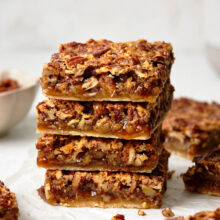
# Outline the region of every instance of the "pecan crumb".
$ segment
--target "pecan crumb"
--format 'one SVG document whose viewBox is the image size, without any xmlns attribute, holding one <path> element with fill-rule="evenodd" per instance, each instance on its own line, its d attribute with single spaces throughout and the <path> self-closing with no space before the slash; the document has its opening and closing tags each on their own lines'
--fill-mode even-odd
<svg viewBox="0 0 220 220">
<path fill-rule="evenodd" d="M 125 219 L 124 215 L 118 214 L 114 216 L 110 219 L 113 220 L 125 220 Z"/>
<path fill-rule="evenodd" d="M 138 211 L 138 215 L 141 216 L 145 216 L 146 214 L 143 210 L 139 209 Z"/>
<path fill-rule="evenodd" d="M 162 210 L 162 212 L 163 216 L 168 217 L 173 217 L 174 215 L 173 211 L 169 208 L 166 208 Z"/>
<path fill-rule="evenodd" d="M 172 177 L 175 172 L 175 170 L 172 170 L 168 172 L 167 176 L 168 180 L 172 178 Z"/>
</svg>

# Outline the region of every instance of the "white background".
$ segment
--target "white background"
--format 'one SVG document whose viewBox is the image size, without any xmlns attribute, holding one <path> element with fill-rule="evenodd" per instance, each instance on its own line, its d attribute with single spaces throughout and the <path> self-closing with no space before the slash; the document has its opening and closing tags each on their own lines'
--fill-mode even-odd
<svg viewBox="0 0 220 220">
<path fill-rule="evenodd" d="M 220 5 L 218 0 L 138 0 L 37 0 L 0 0 L 0 69 L 18 68 L 31 74 L 40 76 L 43 64 L 49 60 L 51 54 L 57 51 L 59 44 L 71 41 L 85 41 L 90 38 L 100 39 L 105 38 L 116 41 L 124 41 L 145 38 L 150 41 L 161 40 L 168 41 L 173 44 L 176 59 L 172 71 L 171 78 L 176 90 L 175 96 L 186 96 L 202 100 L 214 100 L 220 102 L 220 73 L 216 72 L 207 59 L 206 48 L 207 44 L 220 45 L 220 21 L 219 17 Z M 82 210 L 76 209 L 55 209 L 44 204 L 35 193 L 35 189 L 43 183 L 43 170 L 38 169 L 35 164 L 36 152 L 34 145 L 37 137 L 35 133 L 35 117 L 34 106 L 43 98 L 39 90 L 36 100 L 28 116 L 6 136 L 0 139 L 0 178 L 8 184 L 17 194 L 22 215 L 21 219 L 39 219 L 44 216 L 47 220 L 51 218 L 53 211 L 58 220 L 62 215 L 66 219 L 92 219 L 92 216 L 106 216 L 102 219 L 109 219 L 112 215 L 120 212 L 127 213 L 123 210 L 119 211 Z M 181 180 L 176 176 L 172 181 L 164 202 L 166 206 L 171 206 L 178 215 L 182 214 L 186 215 L 205 208 L 216 208 L 220 201 L 216 198 L 197 195 L 191 196 L 185 192 Z M 174 158 L 171 162 L 172 169 L 177 168 L 178 175 L 185 170 L 189 164 L 182 160 L 177 164 L 178 159 Z M 142 219 L 163 219 L 158 210 L 148 210 L 148 217 L 138 217 Z M 126 217 L 135 219 L 136 211 L 128 211 Z M 201 204 L 197 203 L 196 198 L 201 199 Z M 78 217 L 74 218 L 74 212 Z M 23 175 L 26 171 L 27 176 Z"/>
</svg>

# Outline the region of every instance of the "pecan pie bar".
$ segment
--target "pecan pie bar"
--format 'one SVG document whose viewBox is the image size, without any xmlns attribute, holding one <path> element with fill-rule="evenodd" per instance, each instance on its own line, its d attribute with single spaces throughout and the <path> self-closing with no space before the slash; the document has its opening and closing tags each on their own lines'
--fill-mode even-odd
<svg viewBox="0 0 220 220">
<path fill-rule="evenodd" d="M 215 102 L 209 103 L 204 102 L 200 102 L 185 98 L 181 98 L 173 101 L 172 107 L 166 118 L 163 123 L 163 129 L 165 136 L 165 140 L 164 147 L 170 152 L 184 157 L 192 160 L 195 156 L 202 155 L 214 148 L 216 145 L 220 144 L 220 105 Z"/>
<path fill-rule="evenodd" d="M 220 196 L 220 144 L 219 147 L 213 150 L 208 154 L 204 156 L 199 156 L 194 159 L 195 164 L 193 167 L 189 168 L 187 172 L 183 175 L 183 179 L 187 190 L 193 192 L 197 192 L 216 196 Z"/>
<path fill-rule="evenodd" d="M 162 147 L 160 143 L 161 135 L 161 128 L 159 128 L 149 140 L 123 140 L 119 139 L 97 138 L 86 137 L 68 136 L 54 135 L 46 134 L 39 138 L 36 146 L 38 150 L 38 155 L 37 162 L 38 166 L 51 169 L 73 170 L 96 171 L 114 171 L 137 172 L 146 172 L 150 173 L 157 165 L 159 156 L 162 150 Z"/>
<path fill-rule="evenodd" d="M 106 40 L 100 40 L 96 41 L 91 39 L 85 43 L 81 43 L 73 42 L 60 45 L 59 52 L 51 56 L 50 62 L 44 65 L 41 81 L 43 92 L 47 97 L 62 99 L 86 101 L 117 101 L 154 102 L 169 78 L 172 64 L 174 60 L 171 43 L 159 42 L 150 43 L 145 40 L 141 40 L 130 42 L 120 43 L 116 43 Z"/>
<path fill-rule="evenodd" d="M 14 193 L 10 192 L 10 190 L 6 187 L 2 181 L 0 181 L 0 220 L 14 220 L 18 219 L 19 213 L 17 202 L 16 198 Z"/>
<path fill-rule="evenodd" d="M 54 99 L 46 100 L 38 104 L 37 109 L 37 114 L 38 132 L 66 135 L 92 136 L 99 137 L 104 137 L 128 139 L 149 139 L 158 126 L 159 127 L 163 119 L 170 107 L 172 101 L 173 87 L 169 84 L 168 84 L 165 91 L 158 97 L 157 102 L 153 103 L 116 102 L 87 102 L 69 101 Z"/>
<path fill-rule="evenodd" d="M 56 170 L 47 170 L 45 184 L 38 191 L 41 197 L 50 204 L 55 205 L 78 207 L 90 207 L 113 208 L 160 208 L 162 201 L 162 195 L 166 188 L 166 180 L 167 168 L 169 153 L 164 152 L 156 169 L 150 174 L 146 174 L 126 173 L 120 172 L 116 173 L 103 171 L 99 172 L 88 172 Z"/>
</svg>

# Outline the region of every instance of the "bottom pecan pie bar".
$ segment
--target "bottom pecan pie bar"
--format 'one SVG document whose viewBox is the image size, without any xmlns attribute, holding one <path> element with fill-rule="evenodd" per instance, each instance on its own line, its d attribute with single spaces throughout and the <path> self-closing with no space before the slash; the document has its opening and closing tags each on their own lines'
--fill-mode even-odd
<svg viewBox="0 0 220 220">
<path fill-rule="evenodd" d="M 99 171 L 114 171 L 137 172 L 146 172 L 150 173 L 157 165 L 162 148 L 160 144 L 161 140 L 161 126 L 149 140 L 126 140 L 102 138 L 86 137 L 66 136 L 46 134 L 39 138 L 36 145 L 38 152 L 37 164 L 41 167 L 53 169 L 72 170 Z"/>
<path fill-rule="evenodd" d="M 75 207 L 91 207 L 114 208 L 160 208 L 162 201 L 162 195 L 166 188 L 167 167 L 169 154 L 167 152 L 163 152 L 157 168 L 150 174 L 123 173 L 121 172 L 88 172 L 56 170 L 47 170 L 45 184 L 38 191 L 41 197 L 50 204 Z"/>
<path fill-rule="evenodd" d="M 211 151 L 208 155 L 204 156 L 196 157 L 194 160 L 196 165 L 190 168 L 189 168 L 187 172 L 183 175 L 183 179 L 187 190 L 193 192 L 197 192 L 216 196 L 220 196 L 220 144 L 219 147 Z"/>
<path fill-rule="evenodd" d="M 2 181 L 0 181 L 0 220 L 15 220 L 18 218 L 19 214 L 19 212 L 16 198 L 14 193 L 10 192 L 8 188 L 6 187 Z"/>
</svg>

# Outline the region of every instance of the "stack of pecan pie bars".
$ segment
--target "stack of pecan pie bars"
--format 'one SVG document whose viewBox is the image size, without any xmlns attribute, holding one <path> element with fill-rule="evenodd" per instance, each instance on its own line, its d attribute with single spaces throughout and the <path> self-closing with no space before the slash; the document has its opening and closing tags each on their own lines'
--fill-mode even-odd
<svg viewBox="0 0 220 220">
<path fill-rule="evenodd" d="M 162 148 L 161 124 L 171 105 L 174 90 L 170 82 L 170 74 L 173 58 L 172 46 L 168 43 L 162 42 L 149 43 L 145 40 L 121 43 L 116 43 L 106 40 L 90 40 L 85 43 L 79 43 L 73 42 L 60 45 L 59 52 L 51 56 L 51 61 L 44 66 L 41 82 L 44 95 L 48 98 L 37 105 L 37 130 L 44 135 L 37 140 L 38 157 L 37 162 L 40 167 L 47 168 L 44 185 L 38 191 L 40 196 L 50 204 L 77 207 L 132 208 L 157 208 L 161 206 L 162 195 L 166 189 L 167 170 L 169 154 Z"/>
</svg>

